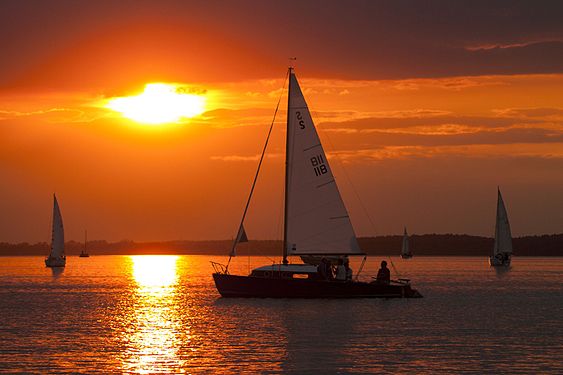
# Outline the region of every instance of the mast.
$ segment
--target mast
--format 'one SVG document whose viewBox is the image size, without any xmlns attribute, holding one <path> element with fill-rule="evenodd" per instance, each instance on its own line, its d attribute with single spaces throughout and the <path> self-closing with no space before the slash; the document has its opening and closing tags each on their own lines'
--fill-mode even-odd
<svg viewBox="0 0 563 375">
<path fill-rule="evenodd" d="M 287 239 L 288 217 L 288 198 L 289 188 L 288 190 L 289 182 L 289 137 L 290 115 L 290 106 L 292 87 L 292 83 L 293 67 L 290 65 L 288 69 L 289 84 L 288 87 L 288 102 L 287 113 L 286 136 L 286 144 L 285 167 L 285 174 L 284 197 L 284 227 L 283 250 L 283 264 L 288 264 L 287 256 L 288 251 L 287 250 L 288 243 Z"/>
</svg>

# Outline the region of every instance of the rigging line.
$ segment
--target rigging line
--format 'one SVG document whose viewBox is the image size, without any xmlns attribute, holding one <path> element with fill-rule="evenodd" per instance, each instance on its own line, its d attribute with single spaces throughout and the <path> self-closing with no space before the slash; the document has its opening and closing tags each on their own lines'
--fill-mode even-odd
<svg viewBox="0 0 563 375">
<path fill-rule="evenodd" d="M 275 231 L 277 236 L 283 240 L 284 222 L 284 191 L 280 191 L 280 195 L 278 211 L 278 216 L 277 225 Z"/>
<path fill-rule="evenodd" d="M 289 76 L 289 70 L 284 80 L 278 101 L 273 116 L 272 120 L 263 149 L 249 195 L 242 217 L 237 233 L 236 237 L 233 243 L 231 251 L 229 255 L 229 259 L 226 267 L 227 269 L 234 254 L 236 247 L 239 235 L 241 232 L 245 218 L 256 184 L 268 144 L 279 108 L 284 91 L 287 80 Z"/>
<path fill-rule="evenodd" d="M 355 195 L 371 226 L 372 230 L 375 235 L 376 231 L 376 228 L 374 223 L 357 191 L 341 161 L 336 152 L 332 155 L 334 155 L 336 161 L 343 173 L 345 177 L 352 189 Z M 387 257 L 389 260 L 394 271 L 398 278 L 401 277 L 400 274 L 394 264 L 392 258 L 388 255 Z M 321 130 L 323 134 L 328 141 L 332 150 L 336 150 L 327 132 Z"/>
</svg>

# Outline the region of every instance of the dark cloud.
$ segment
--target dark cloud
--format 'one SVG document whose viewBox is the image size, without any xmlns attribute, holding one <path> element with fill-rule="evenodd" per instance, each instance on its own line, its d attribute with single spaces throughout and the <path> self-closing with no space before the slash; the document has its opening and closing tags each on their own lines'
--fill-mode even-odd
<svg viewBox="0 0 563 375">
<path fill-rule="evenodd" d="M 319 127 L 321 134 L 329 137 L 338 149 L 351 149 L 360 142 L 362 148 L 370 148 L 386 146 L 419 146 L 430 147 L 472 145 L 495 145 L 559 143 L 563 142 L 563 123 L 550 121 L 548 116 L 558 110 L 545 108 L 540 111 L 546 115 L 542 119 L 534 109 L 528 109 L 537 117 L 527 117 L 527 110 L 507 110 L 512 116 L 499 117 L 495 116 L 456 116 L 448 115 L 425 118 L 410 117 L 404 118 L 368 118 L 339 122 L 323 122 Z"/>
<path fill-rule="evenodd" d="M 246 1 L 95 1 L 7 1 L 0 2 L 0 45 L 3 55 L 0 65 L 0 85 L 19 85 L 30 72 L 43 79 L 26 83 L 52 85 L 64 75 L 73 75 L 76 84 L 101 82 L 112 70 L 130 68 L 123 74 L 179 76 L 188 71 L 202 80 L 280 76 L 289 56 L 298 56 L 297 64 L 310 76 L 364 79 L 388 79 L 493 74 L 550 73 L 563 71 L 563 3 L 559 1 L 481 1 L 463 2 L 441 1 L 368 1 L 304 0 L 284 2 Z M 87 52 L 78 48 L 86 42 Z M 159 61 L 150 60 L 155 56 L 161 56 Z M 159 29 L 168 29 L 160 36 Z"/>
<path fill-rule="evenodd" d="M 383 131 L 378 131 L 362 134 L 361 141 L 358 141 L 357 137 L 343 135 L 339 135 L 338 140 L 333 140 L 335 147 L 350 148 L 358 147 L 365 148 L 369 148 L 373 146 L 389 145 L 396 146 L 437 146 L 486 145 L 550 143 L 563 143 L 563 133 L 554 131 L 549 129 L 533 128 L 512 128 L 501 131 L 489 132 L 491 131 L 479 131 L 470 133 L 450 134 L 391 133 Z"/>
</svg>

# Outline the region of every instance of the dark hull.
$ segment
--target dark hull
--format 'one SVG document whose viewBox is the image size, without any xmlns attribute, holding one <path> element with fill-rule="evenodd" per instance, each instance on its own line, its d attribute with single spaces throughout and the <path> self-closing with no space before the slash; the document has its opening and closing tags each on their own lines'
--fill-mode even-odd
<svg viewBox="0 0 563 375">
<path fill-rule="evenodd" d="M 389 285 L 360 282 L 345 282 L 299 279 L 270 278 L 249 276 L 243 276 L 215 273 L 213 277 L 217 288 L 222 297 L 286 298 L 410 298 L 423 297 L 407 284 L 393 284 Z"/>
<path fill-rule="evenodd" d="M 501 260 L 495 257 L 489 257 L 489 265 L 492 267 L 510 267 L 511 260 L 510 258 L 504 259 Z"/>
<path fill-rule="evenodd" d="M 45 263 L 46 267 L 52 268 L 65 267 L 66 263 L 66 258 L 53 258 L 49 257 L 45 259 Z"/>
</svg>

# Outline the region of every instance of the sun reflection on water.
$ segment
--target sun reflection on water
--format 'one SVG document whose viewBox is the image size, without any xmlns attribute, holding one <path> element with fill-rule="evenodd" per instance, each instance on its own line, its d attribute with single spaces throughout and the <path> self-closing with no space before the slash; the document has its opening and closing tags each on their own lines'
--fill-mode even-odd
<svg viewBox="0 0 563 375">
<path fill-rule="evenodd" d="M 151 373 L 169 373 L 172 368 L 176 373 L 184 367 L 178 352 L 181 342 L 181 320 L 180 313 L 176 305 L 177 290 L 179 278 L 178 265 L 178 256 L 132 256 L 132 275 L 137 286 L 135 299 L 130 318 L 130 329 L 127 333 L 128 349 L 124 359 L 123 367 L 125 372 L 142 374 Z"/>
</svg>

